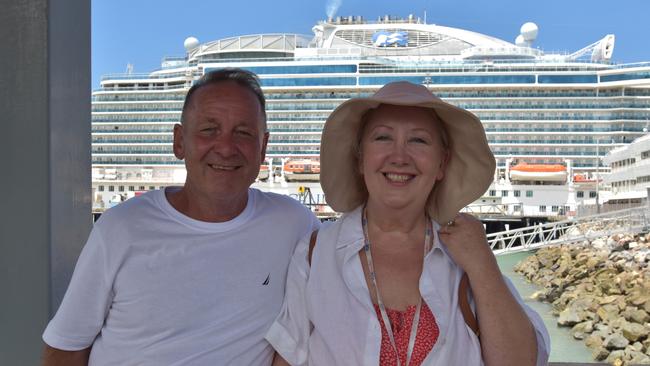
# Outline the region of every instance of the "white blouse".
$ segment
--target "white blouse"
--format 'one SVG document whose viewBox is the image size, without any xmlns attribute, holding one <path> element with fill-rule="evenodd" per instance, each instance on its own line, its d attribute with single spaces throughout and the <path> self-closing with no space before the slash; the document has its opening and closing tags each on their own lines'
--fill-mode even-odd
<svg viewBox="0 0 650 366">
<path fill-rule="evenodd" d="M 302 239 L 295 251 L 289 267 L 285 298 L 281 312 L 267 333 L 266 338 L 283 358 L 292 365 L 379 365 L 381 341 L 381 327 L 371 300 L 358 253 L 364 245 L 360 208 L 344 215 L 336 222 L 320 229 L 317 242 L 313 252 L 311 269 L 308 261 L 309 235 Z M 426 256 L 419 284 L 420 293 L 432 312 L 440 331 L 439 338 L 421 365 L 483 365 L 479 340 L 465 322 L 458 304 L 458 287 L 463 272 L 453 261 L 441 244 L 437 234 L 439 226 L 434 220 L 434 246 Z M 547 365 L 550 349 L 549 335 L 539 315 L 525 304 L 508 279 L 504 278 L 511 292 L 525 311 L 535 328 L 538 348 L 537 366 Z"/>
</svg>

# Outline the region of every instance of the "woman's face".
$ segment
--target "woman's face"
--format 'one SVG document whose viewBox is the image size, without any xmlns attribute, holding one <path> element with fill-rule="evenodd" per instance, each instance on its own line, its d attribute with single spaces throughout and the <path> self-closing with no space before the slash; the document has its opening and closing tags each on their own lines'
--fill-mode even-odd
<svg viewBox="0 0 650 366">
<path fill-rule="evenodd" d="M 369 114 L 361 137 L 359 167 L 369 194 L 368 201 L 385 208 L 400 209 L 411 207 L 418 209 L 423 208 L 435 182 L 443 178 L 447 161 L 447 151 L 443 145 L 441 133 L 442 124 L 432 112 L 424 108 L 382 105 Z"/>
</svg>

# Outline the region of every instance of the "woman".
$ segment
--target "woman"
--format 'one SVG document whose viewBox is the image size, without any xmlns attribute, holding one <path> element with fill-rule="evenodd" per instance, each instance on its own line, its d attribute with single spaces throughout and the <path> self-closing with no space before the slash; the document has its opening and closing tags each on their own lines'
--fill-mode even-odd
<svg viewBox="0 0 650 366">
<path fill-rule="evenodd" d="M 538 315 L 524 305 L 508 281 L 502 277 L 489 246 L 481 222 L 457 211 L 481 196 L 488 188 L 494 174 L 495 162 L 479 120 L 469 112 L 446 103 L 431 94 L 426 87 L 405 82 L 386 84 L 370 98 L 351 99 L 337 108 L 328 119 L 323 132 L 321 150 L 321 184 L 330 207 L 345 214 L 336 222 L 321 229 L 312 253 L 308 237 L 298 244 L 290 266 L 284 308 L 266 336 L 278 353 L 275 364 L 312 365 L 546 365 L 549 349 L 548 335 Z M 479 333 L 471 330 L 458 303 L 467 293 L 458 289 L 464 272 L 470 278 L 472 310 L 478 319 Z"/>
</svg>

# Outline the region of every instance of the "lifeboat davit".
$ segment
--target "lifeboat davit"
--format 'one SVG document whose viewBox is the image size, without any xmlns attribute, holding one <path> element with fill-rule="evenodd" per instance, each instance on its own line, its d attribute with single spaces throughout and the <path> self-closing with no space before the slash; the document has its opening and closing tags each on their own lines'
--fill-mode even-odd
<svg viewBox="0 0 650 366">
<path fill-rule="evenodd" d="M 567 171 L 566 166 L 559 164 L 537 164 L 519 163 L 510 168 L 510 177 L 511 181 L 533 181 L 556 182 L 565 182 L 567 178 Z"/>
</svg>

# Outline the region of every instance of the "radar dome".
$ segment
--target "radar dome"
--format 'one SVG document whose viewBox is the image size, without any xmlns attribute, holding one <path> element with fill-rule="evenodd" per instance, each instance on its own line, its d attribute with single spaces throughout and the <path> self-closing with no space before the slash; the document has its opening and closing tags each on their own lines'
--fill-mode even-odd
<svg viewBox="0 0 650 366">
<path fill-rule="evenodd" d="M 524 47 L 527 46 L 527 42 L 525 41 L 523 36 L 522 35 L 518 35 L 515 40 L 515 44 L 520 47 Z"/>
<path fill-rule="evenodd" d="M 536 39 L 539 30 L 537 25 L 536 24 L 531 22 L 526 22 L 528 23 L 523 24 L 520 29 L 520 32 L 523 37 L 525 41 L 530 42 L 534 41 Z"/>
<path fill-rule="evenodd" d="M 193 37 L 188 37 L 184 42 L 184 47 L 188 52 L 194 49 L 199 46 L 199 41 L 197 38 Z"/>
</svg>

